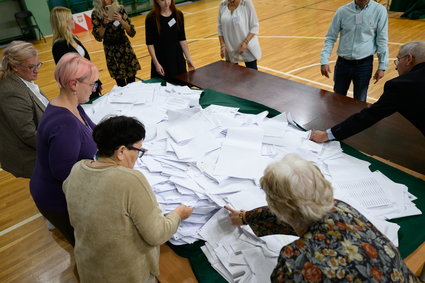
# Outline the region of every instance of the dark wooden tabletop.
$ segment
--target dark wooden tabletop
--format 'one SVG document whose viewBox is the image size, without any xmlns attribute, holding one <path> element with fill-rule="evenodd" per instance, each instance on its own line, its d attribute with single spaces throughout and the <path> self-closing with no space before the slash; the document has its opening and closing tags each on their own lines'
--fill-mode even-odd
<svg viewBox="0 0 425 283">
<path fill-rule="evenodd" d="M 294 120 L 305 129 L 315 129 L 326 130 L 364 108 L 369 104 L 354 99 L 265 73 L 222 61 L 218 61 L 200 68 L 196 70 L 178 75 L 176 79 L 182 83 L 204 89 L 208 88 L 217 91 L 246 99 L 262 104 L 282 112 L 290 112 Z M 425 138 L 417 128 L 399 114 L 395 113 L 362 132 L 347 139 L 342 142 L 370 155 L 375 155 L 425 175 Z"/>
</svg>

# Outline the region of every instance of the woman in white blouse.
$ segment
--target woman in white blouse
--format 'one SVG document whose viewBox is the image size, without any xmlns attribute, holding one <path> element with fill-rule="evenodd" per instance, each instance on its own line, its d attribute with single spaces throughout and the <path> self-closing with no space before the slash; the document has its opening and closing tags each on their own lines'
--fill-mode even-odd
<svg viewBox="0 0 425 283">
<path fill-rule="evenodd" d="M 223 0 L 220 4 L 218 18 L 218 32 L 220 44 L 220 52 L 221 58 L 225 58 L 226 61 L 236 63 L 244 61 L 247 68 L 257 69 L 257 62 L 261 57 L 261 51 L 257 35 L 259 31 L 259 25 L 255 9 L 251 0 Z"/>
</svg>

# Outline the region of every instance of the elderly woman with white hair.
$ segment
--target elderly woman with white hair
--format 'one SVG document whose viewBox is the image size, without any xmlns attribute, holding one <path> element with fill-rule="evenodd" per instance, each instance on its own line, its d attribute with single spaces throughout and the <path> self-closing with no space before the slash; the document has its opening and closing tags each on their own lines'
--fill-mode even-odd
<svg viewBox="0 0 425 283">
<path fill-rule="evenodd" d="M 271 164 L 267 167 L 261 180 L 261 185 L 265 192 L 268 206 L 254 209 L 250 211 L 236 210 L 226 207 L 230 212 L 231 221 L 235 225 L 249 225 L 257 236 L 263 236 L 273 234 L 285 234 L 298 235 L 299 239 L 285 246 L 281 250 L 277 264 L 271 276 L 271 282 L 335 282 L 339 281 L 368 282 L 420 282 L 404 263 L 398 251 L 388 238 L 381 233 L 366 217 L 349 205 L 333 198 L 333 190 L 331 185 L 313 163 L 305 160 L 294 154 L 289 154 L 285 158 Z"/>
<path fill-rule="evenodd" d="M 13 41 L 4 49 L 0 67 L 0 162 L 3 169 L 18 177 L 30 178 L 34 170 L 36 155 L 36 135 L 39 121 L 41 118 L 49 101 L 34 82 L 37 78 L 42 62 L 39 61 L 37 49 L 30 43 L 22 41 Z"/>
</svg>

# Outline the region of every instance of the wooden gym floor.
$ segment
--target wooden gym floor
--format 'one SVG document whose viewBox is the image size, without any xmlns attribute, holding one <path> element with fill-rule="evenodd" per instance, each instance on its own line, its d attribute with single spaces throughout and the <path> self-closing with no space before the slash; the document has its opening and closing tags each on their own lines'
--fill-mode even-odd
<svg viewBox="0 0 425 283">
<path fill-rule="evenodd" d="M 74 275 L 74 261 L 71 248 L 59 233 L 48 231 L 44 220 L 37 211 L 29 193 L 28 180 L 14 177 L 5 171 L 0 171 L 0 282 L 78 282 Z M 258 62 L 259 70 L 320 88 L 332 90 L 333 83 L 331 79 L 324 78 L 320 74 L 319 58 L 325 35 L 333 15 L 337 8 L 349 2 L 349 0 L 253 0 L 260 23 L 260 31 L 259 38 L 263 56 Z M 219 0 L 203 0 L 179 6 L 185 16 L 186 35 L 194 65 L 198 67 L 220 60 L 216 25 Z M 393 63 L 400 45 L 413 40 L 425 40 L 425 20 L 399 19 L 400 13 L 389 12 L 389 52 L 390 62 L 384 78 L 375 85 L 371 83 L 367 100 L 372 103 L 382 94 L 384 82 L 398 75 Z M 196 282 L 187 263 L 165 247 L 162 249 L 161 268 L 161 282 Z M 36 82 L 50 99 L 57 95 L 58 89 L 53 77 L 54 64 L 51 52 L 51 36 L 46 43 L 39 41 L 34 43 L 40 52 L 39 57 L 45 63 L 40 70 L 39 78 Z M 89 52 L 93 61 L 100 71 L 100 78 L 104 84 L 104 93 L 108 92 L 116 82 L 111 79 L 107 70 L 102 44 L 96 41 L 88 31 L 78 35 Z M 145 15 L 131 18 L 138 34 L 130 40 L 143 69 L 137 75 L 143 79 L 150 79 L 150 60 L 145 43 L 144 25 Z M 416 272 L 423 264 L 424 248 L 408 260 L 409 267 Z M 331 70 L 336 59 L 335 49 L 331 58 Z M 375 69 L 378 62 L 375 58 Z"/>
</svg>

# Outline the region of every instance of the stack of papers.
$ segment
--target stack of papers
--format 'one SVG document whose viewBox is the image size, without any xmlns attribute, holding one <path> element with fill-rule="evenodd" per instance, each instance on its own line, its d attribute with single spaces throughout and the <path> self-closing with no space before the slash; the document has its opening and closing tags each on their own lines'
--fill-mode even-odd
<svg viewBox="0 0 425 283">
<path fill-rule="evenodd" d="M 267 119 L 267 111 L 256 115 L 239 113 L 237 108 L 212 105 L 203 110 L 198 103 L 201 92 L 184 87 L 136 82 L 124 87 L 114 87 L 111 92 L 103 96 L 90 105 L 83 105 L 86 112 L 95 123 L 110 115 L 124 115 L 134 117 L 144 123 L 148 134 L 142 145 L 149 150 L 135 165 L 135 169 L 142 171 L 150 184 L 165 215 L 182 203 L 194 208 L 192 216 L 182 222 L 177 232 L 170 240 L 175 245 L 191 243 L 199 239 L 206 240 L 203 250 L 214 267 L 230 282 L 267 282 L 275 263 L 280 249 L 295 238 L 282 235 L 270 237 L 257 238 L 248 227 L 235 227 L 231 225 L 227 211 L 221 208 L 226 205 L 234 208 L 247 210 L 266 205 L 265 195 L 259 186 L 259 181 L 267 165 L 282 158 L 289 153 L 295 153 L 307 160 L 315 162 L 325 176 L 333 184 L 335 197 L 350 204 L 359 210 L 397 245 L 398 226 L 384 220 L 421 213 L 412 202 L 414 198 L 404 185 L 394 183 L 380 172 L 370 172 L 368 163 L 344 154 L 338 142 L 319 144 L 308 141 L 309 133 L 298 129 L 289 112 Z"/>
</svg>

